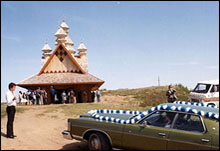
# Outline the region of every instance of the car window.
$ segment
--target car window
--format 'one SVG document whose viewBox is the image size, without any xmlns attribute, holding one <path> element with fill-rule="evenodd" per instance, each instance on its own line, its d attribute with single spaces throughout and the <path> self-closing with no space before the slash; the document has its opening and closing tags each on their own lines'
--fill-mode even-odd
<svg viewBox="0 0 220 151">
<path fill-rule="evenodd" d="M 212 84 L 202 84 L 201 83 L 197 84 L 197 85 L 193 91 L 193 92 L 200 93 L 207 93 L 208 92 L 211 85 Z"/>
<path fill-rule="evenodd" d="M 160 127 L 170 128 L 174 118 L 176 114 L 175 112 L 160 111 L 156 111 L 158 112 L 155 112 L 142 121 L 141 122 L 147 121 L 147 124 L 150 125 Z"/>
<path fill-rule="evenodd" d="M 196 115 L 181 113 L 179 113 L 177 119 L 175 121 L 173 128 L 176 129 L 188 131 L 195 132 L 204 132 L 204 128 L 200 117 Z"/>
<path fill-rule="evenodd" d="M 219 92 L 219 85 L 213 85 L 210 92 Z"/>
</svg>

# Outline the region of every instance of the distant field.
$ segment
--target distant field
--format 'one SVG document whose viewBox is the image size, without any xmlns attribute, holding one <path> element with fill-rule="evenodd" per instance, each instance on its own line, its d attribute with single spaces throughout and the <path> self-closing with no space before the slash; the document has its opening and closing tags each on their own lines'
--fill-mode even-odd
<svg viewBox="0 0 220 151">
<path fill-rule="evenodd" d="M 132 102 L 139 102 L 139 106 L 141 107 L 150 106 L 154 106 L 158 104 L 167 102 L 167 98 L 166 93 L 168 86 L 154 86 L 150 87 L 134 89 L 127 89 L 111 90 L 103 91 L 102 94 L 103 96 L 108 95 L 114 95 L 127 97 L 127 100 L 129 100 Z M 190 93 L 190 89 L 189 91 L 188 88 L 180 84 L 178 84 L 174 86 L 174 89 L 176 89 L 176 96 L 179 98 L 176 100 L 180 100 L 187 101 L 188 94 Z"/>
</svg>

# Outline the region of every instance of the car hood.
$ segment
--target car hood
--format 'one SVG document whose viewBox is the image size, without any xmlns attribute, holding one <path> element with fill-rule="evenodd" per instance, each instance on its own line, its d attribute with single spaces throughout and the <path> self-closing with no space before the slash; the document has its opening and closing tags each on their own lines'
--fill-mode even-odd
<svg viewBox="0 0 220 151">
<path fill-rule="evenodd" d="M 190 92 L 189 97 L 197 98 L 201 98 L 201 99 L 207 96 L 205 95 L 207 94 L 203 94 L 194 92 Z"/>
</svg>

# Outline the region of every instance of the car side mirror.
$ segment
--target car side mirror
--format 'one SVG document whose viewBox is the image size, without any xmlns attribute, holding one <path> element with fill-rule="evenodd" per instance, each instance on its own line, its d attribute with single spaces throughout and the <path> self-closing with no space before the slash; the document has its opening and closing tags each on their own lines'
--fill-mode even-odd
<svg viewBox="0 0 220 151">
<path fill-rule="evenodd" d="M 139 124 L 140 127 L 143 128 L 147 125 L 147 121 L 142 122 L 144 123 Z"/>
</svg>

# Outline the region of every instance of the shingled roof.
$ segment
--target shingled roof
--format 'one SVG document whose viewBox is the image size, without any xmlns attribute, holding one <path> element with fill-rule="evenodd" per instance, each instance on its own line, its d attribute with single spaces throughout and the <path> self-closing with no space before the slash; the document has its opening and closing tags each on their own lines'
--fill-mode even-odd
<svg viewBox="0 0 220 151">
<path fill-rule="evenodd" d="M 88 73 L 84 74 L 78 73 L 45 73 L 38 76 L 37 74 L 25 80 L 22 81 L 17 85 L 21 86 L 36 85 L 40 85 L 55 84 L 53 85 L 60 84 L 96 84 L 102 84 L 105 82 Z"/>
</svg>

